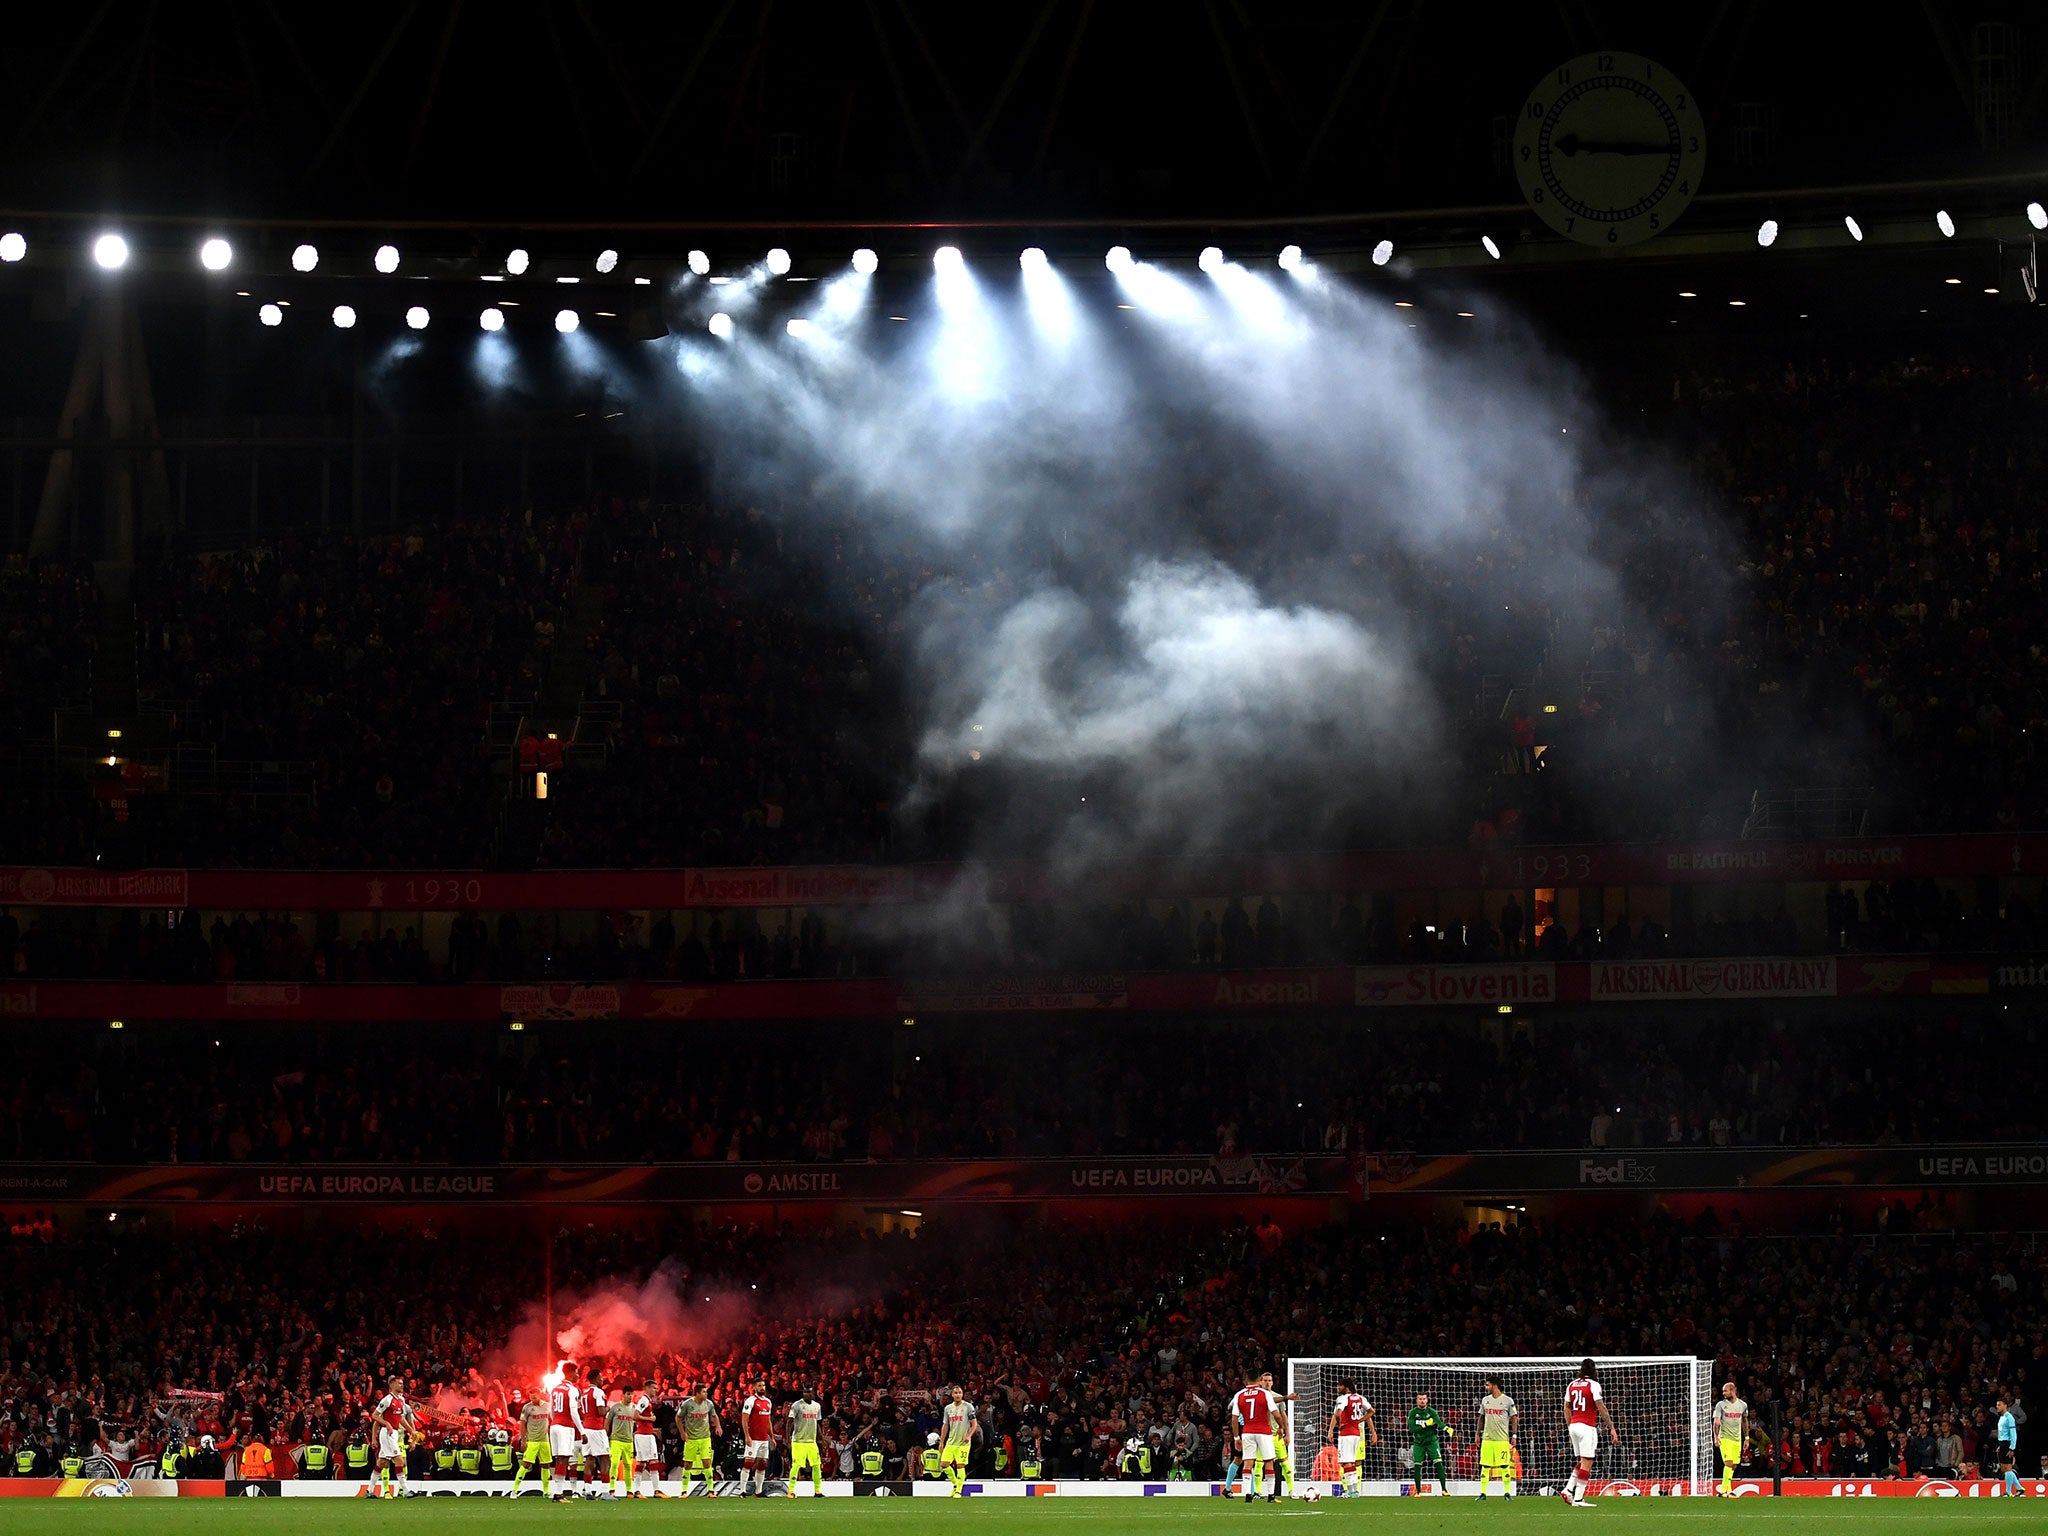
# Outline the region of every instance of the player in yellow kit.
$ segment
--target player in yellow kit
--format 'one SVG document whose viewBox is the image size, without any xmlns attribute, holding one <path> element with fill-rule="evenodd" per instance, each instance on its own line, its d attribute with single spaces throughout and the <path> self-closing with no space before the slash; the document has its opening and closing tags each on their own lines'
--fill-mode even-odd
<svg viewBox="0 0 2048 1536">
<path fill-rule="evenodd" d="M 950 1399 L 942 1410 L 942 1442 L 940 1452 L 940 1463 L 943 1474 L 952 1484 L 951 1497 L 962 1497 L 969 1456 L 973 1441 L 981 1436 L 982 1431 L 973 1405 L 965 1400 L 963 1389 L 957 1385 L 951 1388 Z"/>
<path fill-rule="evenodd" d="M 719 1416 L 703 1382 L 699 1382 L 681 1405 L 678 1415 L 683 1443 L 682 1494 L 687 1497 L 691 1491 L 693 1479 L 701 1478 L 706 1495 L 716 1495 L 713 1441 L 722 1428 Z"/>
<path fill-rule="evenodd" d="M 549 1429 L 551 1416 L 548 1402 L 545 1397 L 528 1401 L 516 1392 L 511 1406 L 517 1409 L 519 1431 L 522 1442 L 520 1461 L 513 1480 L 513 1494 L 517 1495 L 530 1470 L 538 1465 L 543 1496 L 549 1494 L 552 1470 Z"/>
<path fill-rule="evenodd" d="M 1519 1412 L 1514 1400 L 1505 1394 L 1498 1378 L 1489 1376 L 1485 1380 L 1486 1393 L 1480 1400 L 1481 1434 L 1479 1452 L 1480 1499 L 1486 1499 L 1491 1482 L 1498 1476 L 1506 1497 L 1514 1497 L 1513 1460 L 1514 1435 L 1518 1427 Z"/>
<path fill-rule="evenodd" d="M 811 1481 L 813 1497 L 822 1497 L 822 1474 L 818 1436 L 823 1409 L 814 1390 L 792 1402 L 788 1413 L 791 1462 L 786 1487 L 787 1496 L 795 1497 L 798 1478 L 808 1471 Z"/>
<path fill-rule="evenodd" d="M 1723 1384 L 1721 1399 L 1715 1404 L 1712 1416 L 1718 1452 L 1722 1463 L 1722 1476 L 1715 1496 L 1730 1496 L 1736 1471 L 1742 1459 L 1748 1421 L 1747 1403 L 1738 1396 L 1735 1383 L 1730 1381 Z"/>
</svg>

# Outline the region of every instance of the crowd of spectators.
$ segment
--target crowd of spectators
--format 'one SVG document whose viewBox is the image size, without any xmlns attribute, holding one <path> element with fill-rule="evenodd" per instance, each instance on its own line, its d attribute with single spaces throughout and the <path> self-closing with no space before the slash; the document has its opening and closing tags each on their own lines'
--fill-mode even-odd
<svg viewBox="0 0 2048 1536">
<path fill-rule="evenodd" d="M 183 1163 L 358 1161 L 575 1164 L 722 1160 L 820 1162 L 1035 1156 L 1448 1153 L 1517 1148 L 1887 1145 L 2048 1137 L 2036 1020 L 1988 1009 L 1787 1019 L 1749 1005 L 1662 1021 L 1567 1018 L 1417 1029 L 1396 1022 L 1338 1029 L 1282 1019 L 1120 1020 L 1112 1031 L 1082 1017 L 946 1027 L 840 1022 L 782 1026 L 771 1049 L 740 1038 L 741 1025 L 701 1031 L 604 1023 L 532 1023 L 520 1032 L 451 1025 L 398 1030 L 210 1025 L 47 1028 L 17 1040 L 0 1063 L 0 1160 Z"/>
<path fill-rule="evenodd" d="M 136 574 L 143 697 L 179 709 L 182 739 L 212 743 L 225 759 L 311 763 L 310 793 L 179 796 L 176 813 L 134 795 L 124 851 L 162 863 L 473 867 L 506 857 L 555 865 L 726 864 L 944 856 L 1004 828 L 1031 848 L 1032 825 L 987 803 L 993 765 L 907 816 L 900 802 L 915 773 L 914 637 L 935 611 L 974 612 L 969 593 L 1020 588 L 990 550 L 915 550 L 826 507 L 597 499 L 578 508 L 429 523 L 405 534 L 296 534 L 241 551 L 145 559 Z M 1547 561 L 1509 508 L 1497 533 L 1441 558 L 1375 545 L 1350 551 L 1431 643 L 1422 662 L 1448 721 L 1446 752 L 1398 807 L 1299 819 L 1311 840 L 1563 841 L 1735 835 L 1751 788 L 1845 790 L 1886 832 L 2034 827 L 2041 821 L 2041 552 L 2032 513 L 2045 378 L 2028 353 L 1977 341 L 1964 353 L 1696 358 L 1611 380 L 1614 408 L 1665 440 L 1681 471 L 1662 501 L 1727 508 L 1730 535 L 1703 566 L 1700 539 L 1610 529 L 1611 557 L 1632 607 L 1550 588 Z M 54 702 L 76 702 L 102 605 L 86 568 L 16 559 L 4 573 L 11 625 L 0 633 L 0 705 L 23 735 L 40 735 Z M 560 774 L 532 847 L 502 837 L 509 755 L 483 735 L 492 702 L 535 699 L 552 677 L 620 713 L 599 728 L 605 764 Z M 1197 494 L 1182 512 L 1187 538 L 1260 579 L 1330 559 L 1316 527 Z M 0 858 L 49 863 L 93 852 L 92 819 L 41 815 L 7 825 Z M 1772 783 L 1726 784 L 1723 749 L 1773 742 Z M 1542 657 L 1555 714 L 1534 714 L 1535 692 L 1503 696 Z"/>
<path fill-rule="evenodd" d="M 464 868 L 489 861 L 491 848 L 493 763 L 484 747 L 487 708 L 494 699 L 535 697 L 571 593 L 586 515 L 527 515 L 491 523 L 457 521 L 398 538 L 307 537 L 144 567 L 138 578 L 139 668 L 143 696 L 180 708 L 189 738 L 211 741 L 224 759 L 305 761 L 315 774 L 310 794 L 273 808 L 230 794 L 204 802 L 185 799 L 156 850 L 169 862 L 306 866 L 421 864 Z"/>
<path fill-rule="evenodd" d="M 576 784 L 553 810 L 539 862 L 556 866 L 660 866 L 887 860 L 908 725 L 892 684 L 890 631 L 915 593 L 905 573 L 881 560 L 856 533 L 841 534 L 826 554 L 807 557 L 759 509 L 614 504 L 596 523 L 583 578 L 603 592 L 602 617 L 588 635 L 583 694 L 620 705 L 619 748 L 603 776 Z"/>
<path fill-rule="evenodd" d="M 1111 1477 L 1130 1437 L 1151 1442 L 1157 1463 L 1211 1479 L 1227 1460 L 1226 1404 L 1247 1374 L 1291 1357 L 1693 1354 L 1739 1385 L 1760 1431 L 1778 1417 L 1789 1471 L 1927 1474 L 1978 1464 L 1994 1395 L 2032 1406 L 2032 1368 L 2048 1318 L 2041 1250 L 2001 1237 L 1738 1234 L 1706 1213 L 1684 1226 L 1665 1217 L 1602 1226 L 1291 1225 L 1268 1215 L 1224 1229 L 1126 1222 L 1105 1227 L 994 1214 L 927 1221 L 915 1234 L 754 1226 L 566 1227 L 547 1244 L 460 1228 L 271 1233 L 257 1226 L 166 1235 L 123 1227 L 13 1242 L 0 1255 L 0 1452 L 117 1443 L 136 1460 L 162 1448 L 175 1389 L 220 1395 L 179 1417 L 231 1448 L 263 1440 L 284 1469 L 313 1440 L 343 1450 L 391 1374 L 404 1375 L 434 1440 L 501 1417 L 511 1390 L 533 1391 L 559 1354 L 576 1355 L 606 1382 L 656 1377 L 667 1407 L 688 1383 L 705 1382 L 723 1414 L 722 1469 L 733 1470 L 738 1399 L 764 1378 L 779 1403 L 816 1388 L 827 1407 L 826 1467 L 846 1473 L 861 1449 L 881 1449 L 890 1475 L 914 1475 L 937 1395 L 957 1382 L 980 1407 L 986 1436 L 973 1471 L 988 1476 L 998 1444 L 1052 1476 Z M 1673 1475 L 1684 1422 L 1675 1404 L 1634 1402 L 1617 1388 L 1609 1406 L 1631 1433 L 1605 1452 L 1607 1476 Z M 1534 1397 L 1523 1405 L 1524 1481 L 1556 1479 L 1566 1462 L 1560 1413 Z M 1367 1474 L 1396 1475 L 1399 1403 L 1381 1403 L 1383 1438 Z M 1437 1405 L 1469 1442 L 1473 1404 L 1454 1393 Z"/>
<path fill-rule="evenodd" d="M 2045 460 L 2041 432 L 2048 378 L 2030 350 L 2019 346 L 1861 358 L 1818 358 L 1777 366 L 1695 372 L 1674 415 L 1701 481 L 1741 513 L 1742 546 L 1737 569 L 1752 599 L 1746 633 L 1727 641 L 1730 659 L 1786 724 L 1809 729 L 1827 716 L 1794 714 L 1803 677 L 1854 700 L 1838 718 L 1861 720 L 1886 792 L 1886 824 L 1899 830 L 2009 829 L 2039 825 L 2043 784 L 2037 744 L 2048 709 L 2040 672 L 2045 644 L 2038 486 Z"/>
<path fill-rule="evenodd" d="M 1142 971 L 1225 970 L 1403 963 L 1579 962 L 1838 953 L 1974 954 L 2048 951 L 2048 917 L 2021 895 L 2003 899 L 1962 882 L 1902 879 L 1834 890 L 1803 928 L 1782 909 L 1746 918 L 1706 916 L 1666 924 L 1650 913 L 1576 922 L 1527 911 L 1512 893 L 1480 912 L 1473 893 L 1457 893 L 1458 914 L 1397 921 L 1394 900 L 1326 893 L 1196 900 L 1015 902 L 967 908 L 946 902 L 889 909 L 821 908 L 459 914 L 446 918 L 276 913 L 0 907 L 0 978 L 196 982 L 461 983 L 549 980 L 716 983 L 884 975 L 912 980 Z"/>
</svg>

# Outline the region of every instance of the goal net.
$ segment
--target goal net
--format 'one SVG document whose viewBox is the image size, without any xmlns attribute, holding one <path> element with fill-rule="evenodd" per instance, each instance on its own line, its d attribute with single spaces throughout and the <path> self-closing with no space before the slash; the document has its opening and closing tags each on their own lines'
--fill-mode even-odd
<svg viewBox="0 0 2048 1536">
<path fill-rule="evenodd" d="M 1380 1444 L 1362 1444 L 1361 1475 L 1370 1491 L 1395 1492 L 1423 1477 L 1433 1490 L 1438 1482 L 1435 1467 L 1416 1468 L 1407 1414 L 1423 1392 L 1450 1432 L 1441 1442 L 1444 1469 L 1453 1492 L 1477 1490 L 1478 1405 L 1487 1376 L 1495 1376 L 1519 1410 L 1516 1444 L 1521 1492 L 1560 1487 L 1575 1464 L 1567 1439 L 1563 1391 L 1576 1374 L 1582 1357 L 1289 1359 L 1288 1449 L 1297 1479 L 1310 1478 L 1322 1448 L 1333 1402 L 1346 1382 L 1373 1406 Z M 1704 1493 L 1712 1481 L 1712 1362 L 1686 1357 L 1596 1357 L 1596 1374 L 1619 1437 L 1602 1432 L 1593 1481 L 1629 1485 L 1617 1491 L 1667 1495 Z"/>
</svg>

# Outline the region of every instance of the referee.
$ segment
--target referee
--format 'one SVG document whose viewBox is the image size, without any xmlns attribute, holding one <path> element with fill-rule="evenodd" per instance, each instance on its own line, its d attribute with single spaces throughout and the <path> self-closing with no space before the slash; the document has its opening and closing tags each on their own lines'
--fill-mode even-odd
<svg viewBox="0 0 2048 1536">
<path fill-rule="evenodd" d="M 2002 1395 L 1995 1402 L 1997 1414 L 1995 1436 L 1998 1460 L 2003 1475 L 2004 1491 L 2008 1496 L 2023 1497 L 2024 1491 L 2016 1472 L 2017 1438 L 2017 1421 L 2008 1399 Z"/>
</svg>

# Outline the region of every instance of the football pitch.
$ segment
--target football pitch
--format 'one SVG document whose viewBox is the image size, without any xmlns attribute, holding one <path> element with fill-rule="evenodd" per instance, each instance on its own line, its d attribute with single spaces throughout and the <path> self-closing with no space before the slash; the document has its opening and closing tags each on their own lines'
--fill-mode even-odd
<svg viewBox="0 0 2048 1536">
<path fill-rule="evenodd" d="M 474 1499 L 419 1499 L 398 1504 L 357 1501 L 106 1499 L 7 1501 L 4 1524 L 9 1536 L 212 1536 L 369 1536 L 393 1531 L 431 1536 L 483 1536 L 500 1531 L 593 1533 L 613 1529 L 865 1536 L 901 1531 L 1022 1536 L 1052 1530 L 1079 1536 L 1137 1530 L 1184 1536 L 1180 1527 L 1195 1525 L 1203 1536 L 1225 1536 L 1283 1525 L 1299 1534 L 1390 1529 L 1422 1536 L 1493 1536 L 1497 1533 L 1612 1525 L 1636 1536 L 1727 1531 L 1876 1530 L 1887 1536 L 1915 1536 L 1921 1532 L 2014 1532 L 2048 1525 L 2048 1502 L 1978 1499 L 1609 1499 L 1576 1511 L 1556 1500 L 1532 1497 L 1506 1502 L 1380 1498 L 1246 1505 L 1234 1500 L 1043 1499 L 1039 1500 L 705 1500 L 610 1504 Z"/>
</svg>

